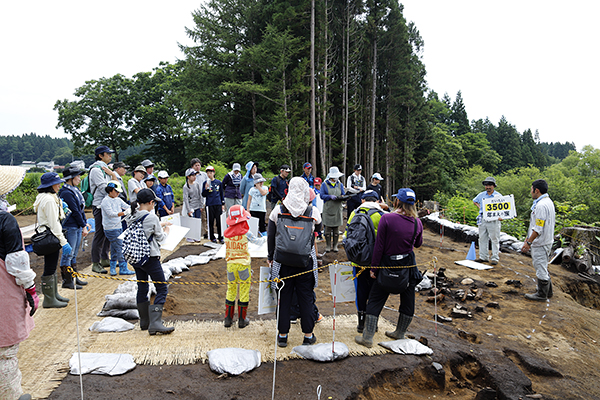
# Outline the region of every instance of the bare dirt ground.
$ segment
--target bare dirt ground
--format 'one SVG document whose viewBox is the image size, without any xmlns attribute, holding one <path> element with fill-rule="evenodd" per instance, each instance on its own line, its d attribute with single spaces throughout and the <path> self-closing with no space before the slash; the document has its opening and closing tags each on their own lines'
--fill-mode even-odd
<svg viewBox="0 0 600 400">
<path fill-rule="evenodd" d="M 598 343 L 600 336 L 600 287 L 557 265 L 550 266 L 555 296 L 548 302 L 531 302 L 524 299 L 522 294 L 535 291 L 534 273 L 530 258 L 521 254 L 502 253 L 500 264 L 490 270 L 477 271 L 453 264 L 466 256 L 470 244 L 453 242 L 445 238 L 441 248 L 439 232 L 425 231 L 423 246 L 416 250 L 418 264 L 432 272 L 430 261 L 436 258 L 438 268 L 445 269 L 438 283 L 446 287 L 444 299 L 439 302 L 437 310 L 440 316 L 453 318 L 452 322 L 435 324 L 435 304 L 428 302 L 429 292 L 417 293 L 416 314 L 408 333 L 428 344 L 434 351 L 433 356 L 409 356 L 393 354 L 369 357 L 352 357 L 333 363 L 320 363 L 304 360 L 290 360 L 277 363 L 275 397 L 289 399 L 317 398 L 317 386 L 322 385 L 322 399 L 516 399 L 537 398 L 550 399 L 600 399 L 600 361 Z M 257 369 L 238 377 L 224 377 L 211 372 L 207 364 L 190 365 L 137 366 L 133 371 L 118 377 L 87 375 L 83 377 L 86 399 L 270 399 L 273 382 L 273 363 L 264 363 Z M 165 308 L 165 320 L 223 319 L 225 289 L 221 286 L 204 286 L 200 293 L 197 288 L 172 284 Z M 225 262 L 220 260 L 193 267 L 180 275 L 189 281 L 226 281 Z M 325 268 L 320 274 L 320 284 L 316 291 L 318 308 L 323 315 L 333 315 L 328 272 Z M 48 399 L 80 399 L 79 377 L 68 375 Z M 397 320 L 398 296 L 391 296 L 381 316 L 393 322 Z M 197 245 L 182 246 L 171 258 L 198 253 L 206 249 Z M 343 251 L 324 254 L 323 264 L 346 260 Z M 336 314 L 355 314 L 355 308 L 352 303 L 337 303 Z M 467 309 L 472 317 L 458 318 L 451 314 L 456 303 Z M 250 319 L 273 318 L 269 315 L 258 316 L 256 303 L 251 294 Z M 38 274 L 38 289 L 43 258 L 32 255 L 32 266 Z M 78 258 L 81 266 L 90 262 L 89 249 Z M 252 264 L 255 275 L 266 260 L 254 259 Z M 473 284 L 460 284 L 464 278 L 473 278 Z M 21 226 L 29 224 L 29 217 L 19 219 Z M 470 295 L 464 301 L 460 290 Z M 319 250 L 324 251 L 324 243 L 318 243 Z M 318 338 L 323 343 L 331 338 Z"/>
</svg>

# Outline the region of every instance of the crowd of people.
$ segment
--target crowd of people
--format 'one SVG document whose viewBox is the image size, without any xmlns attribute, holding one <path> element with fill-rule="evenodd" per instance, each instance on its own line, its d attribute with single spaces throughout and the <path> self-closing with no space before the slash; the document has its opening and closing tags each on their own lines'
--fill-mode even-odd
<svg viewBox="0 0 600 400">
<path fill-rule="evenodd" d="M 358 344 L 371 348 L 379 316 L 390 294 L 400 294 L 399 316 L 395 331 L 384 333 L 394 339 L 403 339 L 415 312 L 415 287 L 422 279 L 413 250 L 423 243 L 423 227 L 416 210 L 416 192 L 404 187 L 395 194 L 391 209 L 384 201 L 380 184 L 383 178 L 379 173 L 373 174 L 368 185 L 362 174 L 362 166 L 356 164 L 344 187 L 340 179 L 345 175 L 333 165 L 324 180 L 312 176 L 312 164 L 304 163 L 302 175 L 288 179 L 292 168 L 283 164 L 267 189 L 258 163 L 248 162 L 243 176 L 239 162 L 219 181 L 215 176 L 215 169 L 208 165 L 203 172 L 200 160 L 194 158 L 185 173 L 182 215 L 203 220 L 203 238 L 226 245 L 227 279 L 224 326 L 229 328 L 234 322 L 237 298 L 238 328 L 245 328 L 250 322 L 247 313 L 250 298 L 251 260 L 248 244 L 253 238 L 249 231 L 249 218 L 259 218 L 259 236 L 266 236 L 271 279 L 276 279 L 280 297 L 277 345 L 286 347 L 291 322 L 299 317 L 305 345 L 315 344 L 317 339 L 313 332 L 315 324 L 322 318 L 316 306 L 314 288 L 318 285 L 316 237 L 325 237 L 325 251 L 338 252 L 340 232 L 345 238 L 349 225 L 362 214 L 367 215 L 375 229 L 372 255 L 367 265 L 352 264 L 355 278 Z M 134 168 L 126 189 L 122 179 L 129 166 L 119 162 L 109 168 L 114 152 L 105 145 L 95 149 L 95 161 L 89 168 L 87 193 L 79 188 L 85 171 L 75 167 L 65 168 L 62 178 L 54 172 L 43 173 L 33 208 L 37 215 L 36 229 L 52 232 L 58 243 L 56 249 L 44 255 L 44 266 L 41 280 L 44 308 L 63 308 L 70 300 L 59 293 L 56 272 L 60 265 L 63 289 L 82 289 L 88 282 L 73 277 L 69 270 L 77 271 L 77 256 L 84 237 L 94 230 L 91 253 L 93 271 L 102 274 L 136 275 L 138 281 L 137 302 L 141 328 L 151 335 L 172 333 L 174 328 L 163 325 L 162 314 L 168 291 L 160 260 L 160 244 L 167 238 L 170 223 L 161 221 L 159 217 L 174 214 L 175 202 L 167 171 L 161 170 L 154 179 L 154 165 L 149 159 Z M 32 316 L 39 304 L 32 271 L 15 218 L 8 212 L 5 197 L 19 185 L 25 172 L 18 167 L 0 167 L 3 178 L 0 182 L 0 288 L 14 307 L 3 307 L 0 316 L 6 323 L 0 329 L 0 398 L 21 398 L 20 375 L 16 362 L 17 344 L 26 339 L 33 326 Z M 548 195 L 548 184 L 542 180 L 536 180 L 531 187 L 533 202 L 530 227 L 523 251 L 531 250 L 538 281 L 537 293 L 525 295 L 529 300 L 545 300 L 552 297 L 552 287 L 547 265 L 554 228 L 554 206 Z M 123 231 L 139 228 L 149 246 L 149 257 L 129 266 L 123 255 Z M 500 222 L 481 224 L 480 261 L 489 258 L 487 240 L 492 239 L 492 263 L 498 263 L 498 251 L 495 242 Z M 489 176 L 483 183 L 486 189 L 473 200 L 481 209 L 482 199 L 497 196 L 495 179 Z M 94 223 L 90 225 L 85 214 L 86 194 L 90 196 Z M 148 278 L 155 282 L 157 293 L 152 304 L 148 294 Z M 402 270 L 400 278 L 390 278 L 385 267 Z M 342 214 L 344 200 L 348 214 L 345 227 Z M 221 215 L 226 212 L 226 226 L 221 226 Z M 322 212 L 316 205 L 317 196 L 322 200 Z"/>
</svg>

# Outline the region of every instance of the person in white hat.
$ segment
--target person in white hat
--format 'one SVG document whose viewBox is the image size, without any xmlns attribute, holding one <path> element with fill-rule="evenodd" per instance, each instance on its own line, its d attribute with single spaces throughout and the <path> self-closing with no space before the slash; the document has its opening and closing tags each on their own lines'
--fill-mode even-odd
<svg viewBox="0 0 600 400">
<path fill-rule="evenodd" d="M 372 175 L 371 180 L 371 182 L 367 187 L 366 191 L 373 190 L 378 194 L 378 202 L 383 203 L 385 203 L 385 200 L 383 196 L 383 190 L 381 185 L 380 182 L 384 180 L 380 173 L 377 172 Z"/>
<path fill-rule="evenodd" d="M 159 217 L 163 217 L 174 213 L 175 206 L 174 199 L 174 193 L 172 187 L 168 183 L 169 175 L 167 171 L 161 170 L 157 175 L 160 184 L 156 186 L 155 192 L 158 198 L 162 199 L 157 205 L 158 213 Z"/>
<path fill-rule="evenodd" d="M 234 163 L 232 167 L 232 171 L 226 174 L 222 182 L 222 186 L 225 200 L 225 211 L 228 211 L 231 206 L 235 205 L 242 205 L 242 195 L 240 189 L 241 184 L 243 176 L 240 171 L 241 171 L 241 167 L 239 163 Z"/>
<path fill-rule="evenodd" d="M 17 355 L 20 343 L 27 339 L 29 334 L 34 327 L 33 315 L 37 309 L 39 302 L 34 281 L 36 274 L 30 268 L 28 253 L 24 250 L 22 235 L 15 217 L 7 211 L 8 205 L 5 197 L 17 188 L 25 177 L 25 169 L 14 166 L 0 166 L 0 290 L 3 307 L 0 307 L 0 361 L 0 397 L 4 398 L 24 400 L 32 398 L 29 394 L 23 394 L 21 386 L 21 373 L 18 367 Z"/>
<path fill-rule="evenodd" d="M 326 242 L 326 253 L 333 249 L 334 253 L 338 251 L 339 227 L 343 225 L 343 217 L 342 213 L 343 207 L 340 197 L 345 195 L 345 191 L 344 186 L 339 179 L 343 175 L 336 166 L 330 168 L 329 174 L 327 176 L 321 187 L 320 198 L 324 201 L 322 214 L 324 229 L 324 234 Z"/>
<path fill-rule="evenodd" d="M 501 225 L 502 217 L 492 221 L 485 220 L 483 215 L 484 209 L 482 200 L 502 196 L 496 189 L 496 181 L 494 177 L 487 177 L 482 183 L 485 188 L 485 190 L 477 195 L 472 201 L 479 209 L 479 213 L 477 218 L 477 222 L 479 229 L 479 257 L 476 262 L 490 262 L 489 249 L 490 240 L 492 253 L 491 258 L 491 264 L 496 265 L 499 260 L 499 239 L 501 231 Z"/>
<path fill-rule="evenodd" d="M 132 275 L 135 273 L 127 268 L 127 263 L 122 252 L 123 240 L 119 238 L 123 232 L 121 218 L 130 214 L 130 205 L 125 202 L 119 195 L 124 191 L 120 182 L 115 180 L 109 182 L 105 188 L 107 195 L 101 203 L 102 217 L 102 221 L 105 234 L 110 243 L 110 275 L 115 276 L 117 273 L 116 269 L 118 265 L 120 275 Z"/>
</svg>

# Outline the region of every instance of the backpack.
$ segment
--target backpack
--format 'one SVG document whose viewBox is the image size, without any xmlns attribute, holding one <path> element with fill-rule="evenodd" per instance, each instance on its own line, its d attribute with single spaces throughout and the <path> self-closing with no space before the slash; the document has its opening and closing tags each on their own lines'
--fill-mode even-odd
<svg viewBox="0 0 600 400">
<path fill-rule="evenodd" d="M 83 195 L 85 203 L 85 207 L 89 207 L 91 206 L 93 202 L 94 194 L 91 190 L 91 188 L 89 180 L 90 174 L 87 175 L 81 182 L 81 191 Z M 99 166 L 94 166 L 101 169 L 103 169 Z M 91 170 L 90 168 L 90 172 L 91 174 Z M 106 173 L 104 173 L 105 175 L 106 177 Z"/>
<path fill-rule="evenodd" d="M 373 254 L 376 236 L 375 231 L 374 224 L 371 217 L 374 213 L 382 213 L 376 209 L 365 210 L 360 208 L 356 210 L 354 215 L 346 230 L 346 238 L 344 244 L 344 249 L 349 260 L 358 265 L 363 266 L 370 266 Z"/>
<path fill-rule="evenodd" d="M 314 243 L 313 225 L 314 221 L 311 216 L 312 212 L 312 205 L 309 205 L 303 215 L 294 218 L 282 204 L 281 206 L 281 212 L 278 216 L 277 229 L 275 240 L 274 260 L 281 264 L 293 267 L 306 268 L 312 265 L 312 261 L 311 253 Z"/>
<path fill-rule="evenodd" d="M 147 262 L 150 257 L 150 247 L 149 242 L 153 239 L 153 234 L 148 238 L 146 238 L 143 228 L 143 222 L 149 214 L 147 214 L 134 222 L 125 230 L 122 249 L 122 253 L 126 261 L 133 266 L 142 266 Z"/>
</svg>

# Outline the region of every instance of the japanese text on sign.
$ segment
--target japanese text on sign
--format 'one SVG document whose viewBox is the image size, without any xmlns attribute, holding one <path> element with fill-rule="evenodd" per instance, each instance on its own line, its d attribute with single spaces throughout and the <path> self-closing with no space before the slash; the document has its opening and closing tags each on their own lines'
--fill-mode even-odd
<svg viewBox="0 0 600 400">
<path fill-rule="evenodd" d="M 514 195 L 509 195 L 483 199 L 483 219 L 486 221 L 494 221 L 500 218 L 504 220 L 509 219 L 516 217 L 516 210 L 514 202 Z"/>
</svg>

